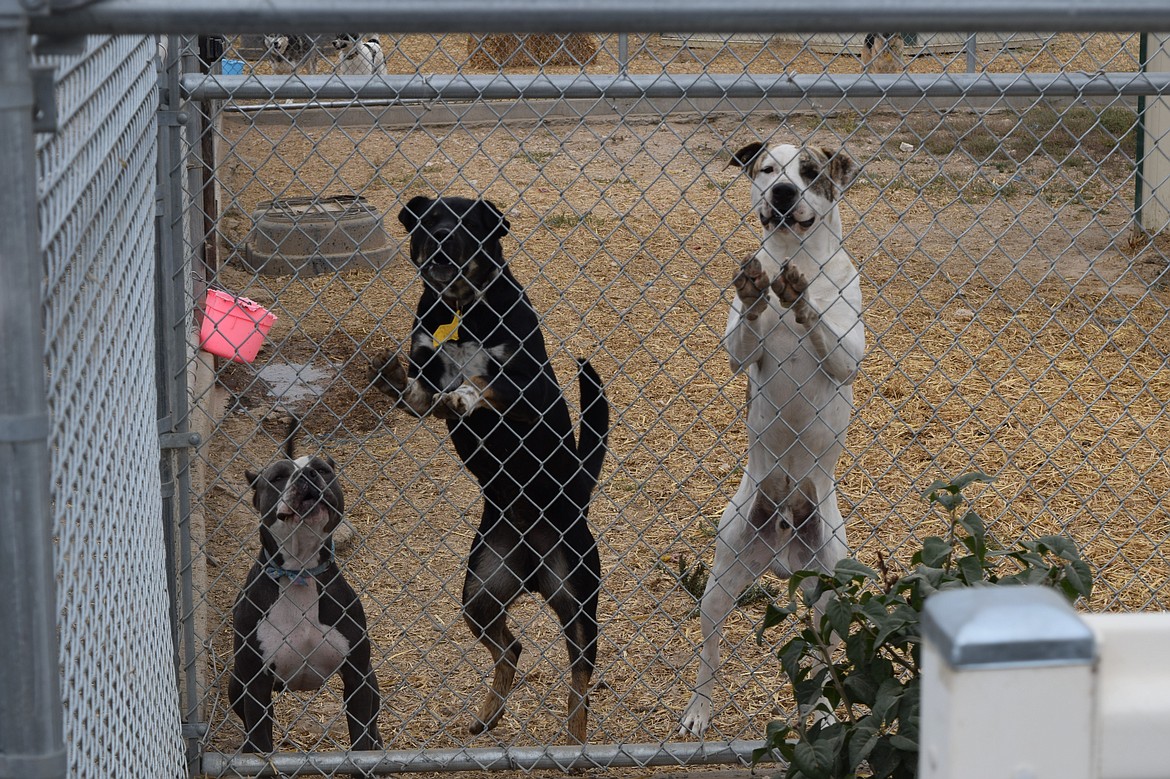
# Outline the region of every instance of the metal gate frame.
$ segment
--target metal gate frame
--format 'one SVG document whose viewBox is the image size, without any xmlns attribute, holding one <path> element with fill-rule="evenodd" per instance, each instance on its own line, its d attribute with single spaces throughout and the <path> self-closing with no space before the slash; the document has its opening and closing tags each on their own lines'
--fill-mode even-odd
<svg viewBox="0 0 1170 779">
<path fill-rule="evenodd" d="M 189 447 L 199 442 L 190 430 L 185 371 L 188 327 L 183 304 L 193 292 L 182 249 L 192 205 L 183 201 L 186 146 L 184 102 L 198 100 L 304 97 L 307 91 L 323 98 L 420 99 L 624 99 L 800 100 L 812 98 L 1030 97 L 1163 96 L 1170 94 L 1170 73 L 1079 73 L 1026 78 L 994 74 L 959 76 L 761 76 L 661 78 L 620 75 L 614 77 L 546 76 L 527 77 L 385 78 L 366 84 L 368 78 L 304 77 L 304 87 L 283 88 L 283 77 L 180 75 L 173 58 L 160 86 L 158 253 L 159 257 L 158 328 L 164 443 L 163 482 L 175 485 L 164 493 L 165 526 L 174 530 L 171 553 L 181 575 L 176 600 L 182 683 L 193 690 L 196 673 L 191 582 Z M 31 19 L 33 33 L 53 36 L 138 33 L 261 33 L 275 26 L 293 33 L 337 27 L 420 32 L 639 32 L 662 27 L 662 7 L 625 0 L 547 0 L 469 3 L 428 0 L 392 3 L 351 0 L 326 5 L 312 0 L 288 0 L 275 20 L 270 4 L 220 0 L 180 7 L 168 0 L 110 0 Z M 1163 0 L 1131 0 L 1108 4 L 1090 0 L 1006 0 L 958 6 L 934 0 L 903 0 L 891 6 L 853 0 L 815 9 L 795 0 L 705 2 L 678 0 L 670 4 L 670 29 L 677 32 L 850 32 L 862 29 L 929 29 L 941 32 L 990 32 L 1006 28 L 1060 32 L 1140 32 L 1170 28 L 1170 14 Z M 674 743 L 367 753 L 281 754 L 269 759 L 200 752 L 204 729 L 193 696 L 187 695 L 182 719 L 193 773 L 342 773 L 640 766 L 743 762 L 760 742 Z"/>
</svg>

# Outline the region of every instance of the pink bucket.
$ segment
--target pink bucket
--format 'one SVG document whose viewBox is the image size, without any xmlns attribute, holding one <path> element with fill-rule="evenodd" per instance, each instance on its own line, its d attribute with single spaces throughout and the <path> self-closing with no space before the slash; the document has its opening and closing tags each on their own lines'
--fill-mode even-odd
<svg viewBox="0 0 1170 779">
<path fill-rule="evenodd" d="M 249 363 L 254 360 L 272 325 L 276 320 L 276 316 L 260 305 L 246 298 L 236 298 L 222 291 L 209 289 L 206 296 L 205 310 L 200 333 L 200 347 L 211 353 L 241 363 Z"/>
</svg>

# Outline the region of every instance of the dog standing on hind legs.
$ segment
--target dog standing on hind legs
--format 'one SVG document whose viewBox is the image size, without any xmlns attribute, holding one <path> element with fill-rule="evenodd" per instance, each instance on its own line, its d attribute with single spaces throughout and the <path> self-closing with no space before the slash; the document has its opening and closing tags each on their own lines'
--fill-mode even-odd
<svg viewBox="0 0 1170 779">
<path fill-rule="evenodd" d="M 744 261 L 734 281 L 735 292 L 723 341 L 733 370 L 749 374 L 748 464 L 738 489 L 725 510 L 717 531 L 715 557 L 699 610 L 703 642 L 694 692 L 681 720 L 680 733 L 702 736 L 711 722 L 714 680 L 718 668 L 723 624 L 742 590 L 769 570 L 784 578 L 801 569 L 831 570 L 848 552 L 834 474 L 853 409 L 852 388 L 865 348 L 858 270 L 843 245 L 838 200 L 856 176 L 856 165 L 843 150 L 752 143 L 734 154 L 731 163 L 745 169 L 751 179 L 753 210 L 765 231 L 761 249 Z"/>
<path fill-rule="evenodd" d="M 410 252 L 424 282 L 405 366 L 394 351 L 383 352 L 371 365 L 370 382 L 416 416 L 444 418 L 457 453 L 482 487 L 483 514 L 471 548 L 463 591 L 463 615 L 470 630 L 492 655 L 493 682 L 470 729 L 474 735 L 496 726 L 514 683 L 522 645 L 507 625 L 509 607 L 522 593 L 541 593 L 560 620 L 568 651 L 571 680 L 567 711 L 568 733 L 575 742 L 585 743 L 588 695 L 597 652 L 600 557 L 587 521 L 588 507 L 605 456 L 610 412 L 598 374 L 586 360 L 578 360 L 581 416 L 576 439 L 566 402 L 548 357 L 538 315 L 505 261 L 501 241 L 511 226 L 491 201 L 452 197 L 433 199 L 419 196 L 408 202 L 398 217 L 410 235 Z"/>
</svg>

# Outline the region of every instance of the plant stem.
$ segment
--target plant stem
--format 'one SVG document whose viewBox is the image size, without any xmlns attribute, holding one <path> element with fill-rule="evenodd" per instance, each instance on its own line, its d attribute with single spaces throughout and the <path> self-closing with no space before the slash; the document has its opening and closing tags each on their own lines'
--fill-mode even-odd
<svg viewBox="0 0 1170 779">
<path fill-rule="evenodd" d="M 954 555 L 954 548 L 957 528 L 956 511 L 956 507 L 952 507 L 948 509 L 949 519 L 949 526 L 947 538 L 947 557 L 944 571 L 949 577 L 951 574 Z"/>
<path fill-rule="evenodd" d="M 812 627 L 811 631 L 817 643 L 819 649 L 824 659 L 825 666 L 831 678 L 841 697 L 841 701 L 844 706 L 850 724 L 857 725 L 852 708 L 852 703 L 834 666 L 832 656 L 832 649 L 824 641 L 817 626 L 813 625 L 812 616 L 806 616 L 807 623 Z M 816 613 L 815 608 L 812 613 Z"/>
</svg>

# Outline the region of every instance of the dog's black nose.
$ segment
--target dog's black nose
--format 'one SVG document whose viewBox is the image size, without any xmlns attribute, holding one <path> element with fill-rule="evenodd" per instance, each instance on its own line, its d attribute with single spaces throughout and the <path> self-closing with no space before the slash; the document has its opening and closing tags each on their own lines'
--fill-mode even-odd
<svg viewBox="0 0 1170 779">
<path fill-rule="evenodd" d="M 796 207 L 799 196 L 799 190 L 793 185 L 789 183 L 778 183 L 771 189 L 771 197 L 773 208 L 781 215 L 787 215 Z"/>
<path fill-rule="evenodd" d="M 451 247 L 456 246 L 456 229 L 448 227 L 437 227 L 430 230 L 430 237 L 436 250 L 436 254 L 452 253 Z"/>
</svg>

